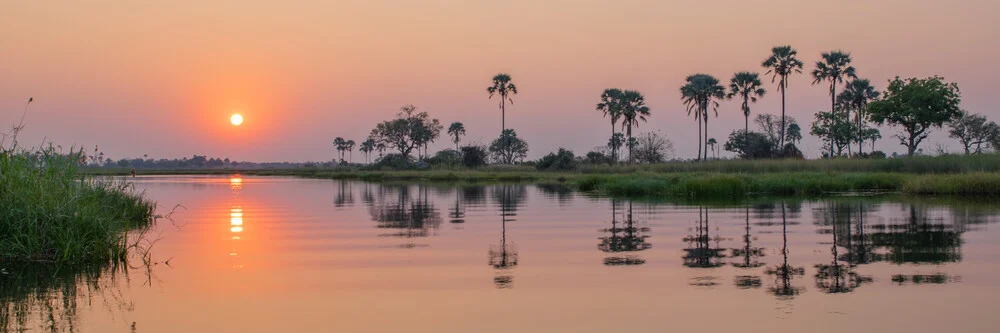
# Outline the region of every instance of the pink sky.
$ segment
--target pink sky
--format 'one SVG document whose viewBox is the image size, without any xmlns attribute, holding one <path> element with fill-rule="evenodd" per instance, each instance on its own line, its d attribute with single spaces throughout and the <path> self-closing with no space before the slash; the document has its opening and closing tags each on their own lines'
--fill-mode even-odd
<svg viewBox="0 0 1000 333">
<path fill-rule="evenodd" d="M 880 90 L 891 77 L 940 75 L 962 87 L 964 109 L 996 118 L 992 87 L 1000 69 L 993 60 L 1000 49 L 998 2 L 989 0 L 939 1 L 918 0 L 766 1 L 375 1 L 361 1 L 272 1 L 146 2 L 94 1 L 65 3 L 26 1 L 6 3 L 0 14 L 0 125 L 15 123 L 28 97 L 34 97 L 21 142 L 36 145 L 44 139 L 63 145 L 99 145 L 109 157 L 182 157 L 197 153 L 243 160 L 327 160 L 334 157 L 331 141 L 336 135 L 362 142 L 376 122 L 391 118 L 403 104 L 414 104 L 446 124 L 461 120 L 469 131 L 466 141 L 485 143 L 499 133 L 500 112 L 485 90 L 493 73 L 510 72 L 521 91 L 507 112 L 507 124 L 530 143 L 532 159 L 562 146 L 581 154 L 608 141 L 610 122 L 593 109 L 602 90 L 611 86 L 644 92 L 654 115 L 636 131 L 659 130 L 672 140 L 679 157 L 694 157 L 697 129 L 681 103 L 678 90 L 687 74 L 705 72 L 727 82 L 735 71 L 764 71 L 758 66 L 774 45 L 789 44 L 798 50 L 809 71 L 822 52 L 837 49 L 852 52 L 859 75 L 872 80 Z M 815 112 L 828 108 L 827 85 L 816 85 L 806 73 L 791 78 L 788 111 L 807 131 Z M 737 102 L 724 102 L 709 124 L 710 136 L 724 142 L 730 131 L 744 122 Z M 752 107 L 752 113 L 780 113 L 780 96 L 767 79 L 768 96 Z M 922 147 L 930 152 L 940 143 L 957 152 L 958 144 L 939 131 Z M 904 151 L 891 136 L 897 130 L 884 127 L 880 150 Z M 819 140 L 808 136 L 801 148 L 809 156 L 818 156 Z M 246 123 L 236 129 L 227 123 L 233 112 L 243 113 Z M 431 150 L 452 146 L 448 138 L 441 138 Z"/>
</svg>

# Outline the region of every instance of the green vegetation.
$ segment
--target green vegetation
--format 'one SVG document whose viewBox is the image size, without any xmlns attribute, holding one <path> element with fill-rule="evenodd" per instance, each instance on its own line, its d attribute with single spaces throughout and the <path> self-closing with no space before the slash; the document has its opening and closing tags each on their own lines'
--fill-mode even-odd
<svg viewBox="0 0 1000 333">
<path fill-rule="evenodd" d="M 66 264 L 97 263 L 126 258 L 130 250 L 138 246 L 141 234 L 152 223 L 155 204 L 147 201 L 129 183 L 78 174 L 78 165 L 86 158 L 82 150 L 65 155 L 56 153 L 52 147 L 35 152 L 17 152 L 13 149 L 0 151 L 0 262 L 50 262 Z"/>
</svg>

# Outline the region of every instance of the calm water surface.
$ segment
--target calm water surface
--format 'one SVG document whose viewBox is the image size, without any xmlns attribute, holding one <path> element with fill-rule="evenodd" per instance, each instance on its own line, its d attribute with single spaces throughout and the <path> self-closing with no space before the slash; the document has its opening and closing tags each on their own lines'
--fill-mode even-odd
<svg viewBox="0 0 1000 333">
<path fill-rule="evenodd" d="M 996 228 L 1000 213 L 993 205 L 958 201 L 855 198 L 688 205 L 592 197 L 560 188 L 529 185 L 462 186 L 431 184 L 376 184 L 359 182 L 256 177 L 146 177 L 136 182 L 165 211 L 182 204 L 150 234 L 154 264 L 150 270 L 132 269 L 126 274 L 92 273 L 47 286 L 47 275 L 22 277 L 19 286 L 34 283 L 49 292 L 33 296 L 1 291 L 7 327 L 36 331 L 135 332 L 649 332 L 684 330 L 731 332 L 995 332 L 1000 322 L 995 307 L 1000 292 L 1000 232 Z"/>
</svg>

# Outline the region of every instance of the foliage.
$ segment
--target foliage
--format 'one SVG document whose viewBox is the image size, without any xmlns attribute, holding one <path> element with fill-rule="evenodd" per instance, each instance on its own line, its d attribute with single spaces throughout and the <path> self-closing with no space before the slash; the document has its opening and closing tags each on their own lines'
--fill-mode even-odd
<svg viewBox="0 0 1000 333">
<path fill-rule="evenodd" d="M 414 160 L 410 156 L 399 154 L 386 154 L 375 161 L 372 166 L 378 169 L 401 170 L 406 170 L 415 168 Z"/>
<path fill-rule="evenodd" d="M 103 179 L 80 175 L 78 169 L 86 157 L 82 150 L 61 154 L 51 147 L 34 152 L 0 149 L 0 236 L 0 261 L 12 261 L 51 262 L 72 264 L 83 263 L 98 263 L 123 258 L 139 245 L 140 236 L 153 221 L 156 204 L 146 200 L 131 184 L 123 180 Z"/>
<path fill-rule="evenodd" d="M 376 128 L 372 130 L 370 137 L 375 140 L 377 144 L 382 144 L 398 151 L 404 158 L 408 158 L 413 149 L 420 147 L 436 139 L 443 127 L 437 119 L 430 119 L 429 115 L 425 112 L 416 112 L 416 107 L 412 105 L 406 105 L 401 108 L 401 112 L 397 113 L 397 118 L 377 124 Z"/>
<path fill-rule="evenodd" d="M 758 73 L 744 72 L 739 72 L 734 75 L 730 82 L 729 91 L 725 98 L 732 99 L 737 96 L 741 101 L 741 109 L 745 117 L 745 126 L 744 130 L 748 132 L 749 128 L 750 103 L 756 103 L 758 99 L 765 95 L 766 91 L 763 87 Z"/>
<path fill-rule="evenodd" d="M 743 130 L 735 130 L 731 132 L 727 141 L 723 146 L 724 150 L 736 153 L 740 158 L 747 159 L 772 158 L 775 148 L 775 143 L 764 134 L 757 132 L 746 132 Z"/>
<path fill-rule="evenodd" d="M 462 155 L 460 151 L 453 149 L 447 149 L 436 152 L 432 157 L 427 159 L 427 163 L 433 165 L 456 166 L 462 164 Z"/>
<path fill-rule="evenodd" d="M 656 132 L 648 132 L 636 138 L 635 159 L 641 163 L 661 163 L 672 157 L 673 153 L 673 145 L 671 141 L 663 136 Z"/>
<path fill-rule="evenodd" d="M 785 133 L 785 141 L 794 143 L 801 140 L 801 130 L 795 119 L 790 116 L 785 116 L 783 121 L 777 116 L 770 114 L 760 114 L 755 117 L 754 122 L 760 129 L 776 147 L 782 142 L 781 137 L 781 133 Z M 785 129 L 780 128 L 785 123 Z"/>
<path fill-rule="evenodd" d="M 949 124 L 949 133 L 950 137 L 959 140 L 963 147 L 966 155 L 973 153 L 983 153 L 983 146 L 995 143 L 1000 139 L 1000 127 L 995 122 L 987 120 L 984 116 L 977 114 L 972 114 L 963 110 Z"/>
<path fill-rule="evenodd" d="M 595 109 L 602 112 L 604 116 L 610 118 L 612 125 L 612 135 L 608 145 L 612 150 L 610 155 L 612 161 L 616 160 L 618 150 L 620 149 L 624 141 L 621 137 L 625 134 L 615 132 L 615 128 L 618 121 L 622 115 L 624 92 L 617 88 L 608 88 L 603 91 L 601 97 L 601 101 L 596 105 Z"/>
<path fill-rule="evenodd" d="M 812 125 L 811 134 L 821 138 L 823 141 L 823 151 L 835 151 L 836 155 L 842 155 L 845 147 L 854 141 L 858 132 L 856 126 L 846 118 L 834 113 L 821 111 L 815 114 L 816 118 Z M 831 157 L 831 155 L 823 154 L 828 157 Z"/>
<path fill-rule="evenodd" d="M 616 162 L 617 153 L 622 147 L 625 143 L 624 133 L 614 133 L 609 139 L 607 146 L 611 151 L 611 153 L 608 157 L 611 162 Z"/>
<path fill-rule="evenodd" d="M 940 127 L 946 122 L 959 115 L 960 92 L 956 83 L 945 83 L 941 77 L 935 76 L 923 79 L 911 78 L 904 80 L 897 78 L 891 81 L 882 99 L 870 103 L 867 108 L 870 120 L 880 125 L 886 123 L 902 127 L 904 132 L 896 135 L 902 145 L 908 148 L 908 155 L 913 155 L 922 141 L 927 138 L 932 127 Z"/>
<path fill-rule="evenodd" d="M 577 162 L 572 151 L 560 147 L 556 153 L 550 153 L 541 158 L 536 164 L 536 168 L 539 170 L 555 171 L 560 170 L 574 170 L 577 166 Z"/>
<path fill-rule="evenodd" d="M 486 165 L 488 154 L 486 149 L 481 146 L 471 145 L 461 147 L 462 163 L 465 167 L 470 168 L 477 168 Z"/>
<path fill-rule="evenodd" d="M 854 79 L 846 85 L 845 89 L 837 97 L 837 102 L 841 107 L 849 112 L 853 110 L 855 114 L 856 127 L 859 131 L 855 140 L 858 144 L 858 152 L 862 152 L 863 143 L 872 139 L 874 146 L 874 141 L 881 137 L 877 130 L 866 126 L 864 122 L 865 116 L 864 112 L 869 102 L 878 98 L 880 94 L 871 84 L 869 80 L 865 79 Z M 875 130 L 874 134 L 869 130 Z"/>
<path fill-rule="evenodd" d="M 512 164 L 522 160 L 527 156 L 528 148 L 528 144 L 517 136 L 516 132 L 512 129 L 505 129 L 499 137 L 493 141 L 489 147 L 489 151 L 494 161 L 501 164 Z"/>
<path fill-rule="evenodd" d="M 599 151 L 591 151 L 586 154 L 584 161 L 589 164 L 612 164 L 615 162 L 612 156 L 608 155 L 603 152 Z"/>
<path fill-rule="evenodd" d="M 366 156 L 366 160 L 370 159 L 370 157 L 371 153 L 375 151 L 376 147 L 376 144 L 373 138 L 370 137 L 363 141 L 360 146 L 359 151 L 365 154 Z"/>
</svg>

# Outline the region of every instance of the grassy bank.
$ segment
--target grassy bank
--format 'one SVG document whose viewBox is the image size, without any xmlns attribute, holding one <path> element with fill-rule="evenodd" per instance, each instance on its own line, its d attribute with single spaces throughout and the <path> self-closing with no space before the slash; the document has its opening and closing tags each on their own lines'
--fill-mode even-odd
<svg viewBox="0 0 1000 333">
<path fill-rule="evenodd" d="M 888 159 L 778 160 L 726 160 L 702 162 L 676 162 L 648 165 L 580 165 L 575 170 L 558 172 L 538 171 L 529 166 L 490 166 L 474 170 L 459 168 L 433 167 L 427 170 L 368 170 L 363 167 L 308 168 L 252 170 L 139 170 L 139 174 L 226 174 L 239 173 L 248 175 L 287 176 L 327 179 L 354 179 L 368 181 L 504 182 L 562 183 L 580 190 L 612 195 L 643 196 L 664 196 L 694 198 L 733 198 L 751 196 L 774 196 L 819 195 L 850 192 L 893 192 L 923 196 L 945 195 L 952 196 L 1000 196 L 1000 154 L 985 154 L 968 156 L 954 155 Z M 128 174 L 128 169 L 96 169 L 87 171 L 105 174 Z"/>
<path fill-rule="evenodd" d="M 81 264 L 91 262 L 103 262 L 124 258 L 137 243 L 136 231 L 140 232 L 150 225 L 153 218 L 155 204 L 147 201 L 125 181 L 102 180 L 94 176 L 80 174 L 77 166 L 83 152 L 75 152 L 68 155 L 56 153 L 50 149 L 39 152 L 24 152 L 0 151 L 0 262 L 47 262 Z"/>
</svg>

